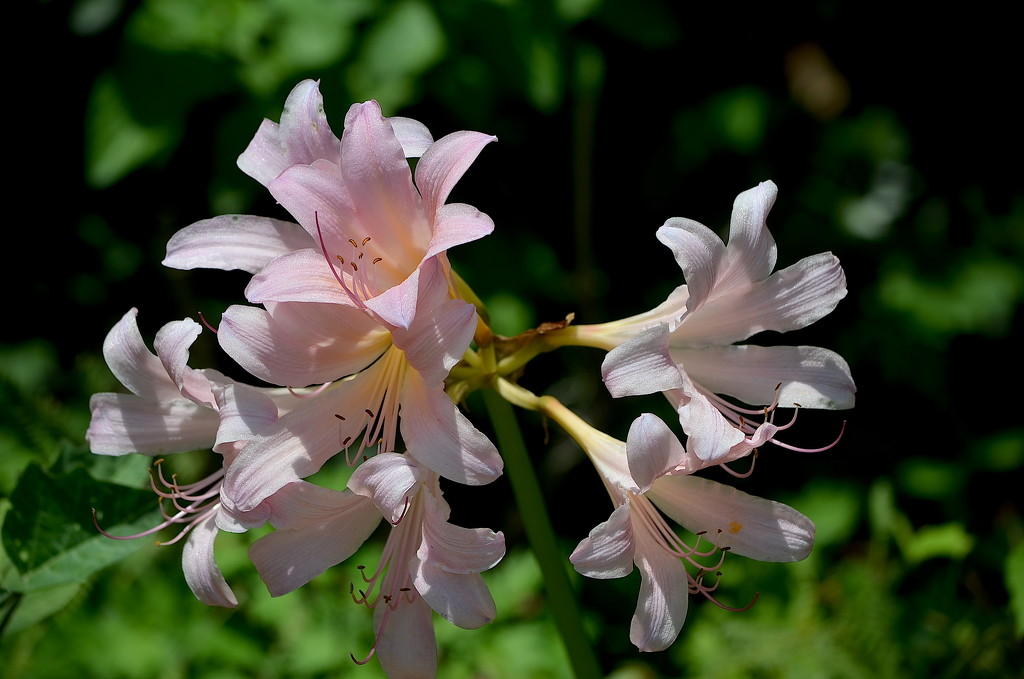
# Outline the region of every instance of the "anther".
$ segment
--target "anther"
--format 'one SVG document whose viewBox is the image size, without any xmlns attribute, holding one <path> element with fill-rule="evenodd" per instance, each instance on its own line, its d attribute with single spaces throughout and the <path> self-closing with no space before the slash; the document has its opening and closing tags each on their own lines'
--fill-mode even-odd
<svg viewBox="0 0 1024 679">
<path fill-rule="evenodd" d="M 362 240 L 361 245 L 364 246 L 371 240 L 371 237 L 367 236 Z"/>
<path fill-rule="evenodd" d="M 374 413 L 369 409 L 365 409 L 364 411 L 368 416 L 373 417 L 374 415 Z"/>
<path fill-rule="evenodd" d="M 338 419 L 343 421 L 347 419 L 343 416 L 339 414 L 334 414 L 334 418 L 335 417 Z"/>
<path fill-rule="evenodd" d="M 355 240 L 351 238 L 347 239 L 354 248 L 358 248 L 359 247 Z"/>
<path fill-rule="evenodd" d="M 373 260 L 372 259 L 372 264 L 374 264 L 378 263 L 384 259 L 382 257 L 378 257 Z"/>
</svg>

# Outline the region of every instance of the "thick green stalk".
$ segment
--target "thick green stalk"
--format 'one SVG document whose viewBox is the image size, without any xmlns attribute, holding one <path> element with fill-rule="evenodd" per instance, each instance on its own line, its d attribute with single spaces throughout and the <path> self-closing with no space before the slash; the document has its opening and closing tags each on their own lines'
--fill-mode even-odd
<svg viewBox="0 0 1024 679">
<path fill-rule="evenodd" d="M 549 608 L 561 635 L 577 679 L 597 679 L 604 675 L 582 627 L 582 622 L 566 567 L 566 558 L 559 550 L 538 482 L 528 455 L 514 411 L 509 403 L 493 389 L 485 389 L 483 394 L 505 464 L 505 471 L 510 480 L 528 540 L 540 565 L 546 588 Z"/>
</svg>

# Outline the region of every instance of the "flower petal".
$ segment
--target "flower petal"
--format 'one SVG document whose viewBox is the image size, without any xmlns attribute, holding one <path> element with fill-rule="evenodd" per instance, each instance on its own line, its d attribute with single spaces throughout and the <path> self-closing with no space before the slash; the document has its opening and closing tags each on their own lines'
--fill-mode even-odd
<svg viewBox="0 0 1024 679">
<path fill-rule="evenodd" d="M 422 499 L 427 505 L 422 534 L 423 538 L 417 554 L 418 558 L 448 572 L 455 573 L 478 573 L 493 567 L 502 559 L 505 553 L 505 542 L 503 533 L 484 528 L 469 529 L 450 524 L 447 520 L 447 512 L 438 507 L 444 501 L 431 496 L 427 496 Z"/>
<path fill-rule="evenodd" d="M 713 293 L 719 274 L 719 270 L 725 257 L 726 249 L 720 238 L 713 231 L 693 220 L 682 218 L 671 218 L 657 232 L 657 239 L 671 249 L 678 265 L 684 274 L 689 294 L 687 309 L 691 314 L 696 312 Z"/>
<path fill-rule="evenodd" d="M 210 381 L 203 373 L 189 368 L 187 364 L 190 347 L 202 331 L 202 326 L 190 319 L 165 324 L 157 333 L 154 340 L 154 347 L 168 375 L 175 384 L 181 395 L 198 404 L 212 409 L 216 409 L 216 399 L 212 393 Z"/>
<path fill-rule="evenodd" d="M 575 570 L 584 576 L 597 579 L 608 579 L 624 577 L 633 571 L 634 563 L 634 544 L 628 504 L 623 504 L 614 510 L 609 519 L 592 529 L 587 537 L 580 542 L 569 558 Z"/>
<path fill-rule="evenodd" d="M 322 97 L 316 81 L 304 80 L 294 87 L 287 98 L 279 125 L 265 119 L 250 144 L 237 160 L 238 167 L 265 186 L 290 166 L 300 164 L 308 165 L 319 159 L 326 159 L 336 163 L 340 154 L 340 142 L 331 130 L 324 112 Z"/>
<path fill-rule="evenodd" d="M 450 299 L 424 313 L 418 313 L 412 325 L 408 330 L 394 329 L 391 334 L 395 345 L 403 351 L 409 364 L 419 372 L 427 383 L 438 385 L 444 381 L 452 367 L 458 363 L 471 343 L 477 324 L 476 310 L 472 305 L 460 300 Z"/>
<path fill-rule="evenodd" d="M 501 474 L 503 462 L 492 442 L 466 419 L 441 388 L 428 386 L 420 375 L 413 370 L 408 370 L 401 404 L 401 432 L 410 454 L 418 461 L 449 480 L 470 485 L 483 485 L 491 482 Z"/>
<path fill-rule="evenodd" d="M 412 173 L 401 144 L 396 137 L 393 127 L 383 115 L 377 102 L 371 100 L 362 104 L 354 104 L 347 113 L 342 141 L 342 161 L 340 167 L 343 179 L 366 236 L 387 244 L 388 252 L 392 254 L 392 247 L 408 243 L 414 245 L 418 255 L 405 261 L 420 260 L 430 237 L 430 225 L 424 211 L 420 196 L 413 184 Z M 439 141 L 429 147 L 418 163 L 428 162 L 428 157 L 435 154 Z"/>
<path fill-rule="evenodd" d="M 445 136 L 438 140 L 426 151 L 416 167 L 416 184 L 423 196 L 424 208 L 429 215 L 435 214 L 445 202 L 454 186 L 488 143 L 498 140 L 494 136 L 472 131 L 460 131 Z"/>
<path fill-rule="evenodd" d="M 740 286 L 725 294 L 716 296 L 686 318 L 674 332 L 671 341 L 673 347 L 686 346 L 700 347 L 715 344 L 731 344 L 763 331 L 785 332 L 807 326 L 831 312 L 846 294 L 845 276 L 837 258 L 830 253 L 821 253 L 803 259 L 791 266 L 777 272 L 765 280 L 746 286 Z"/>
<path fill-rule="evenodd" d="M 422 473 L 410 458 L 396 453 L 381 453 L 363 462 L 350 477 L 347 486 L 353 493 L 372 499 L 379 511 L 393 523 L 399 522 L 407 511 L 416 485 L 421 479 Z"/>
<path fill-rule="evenodd" d="M 674 643 L 685 621 L 688 605 L 688 583 L 686 571 L 679 558 L 669 553 L 647 530 L 639 529 L 635 531 L 637 540 L 635 561 L 641 576 L 641 586 L 636 607 L 630 628 L 630 640 L 641 652 L 663 651 Z"/>
<path fill-rule="evenodd" d="M 382 519 L 380 513 L 370 500 L 350 491 L 338 492 L 303 482 L 295 482 L 285 486 L 267 501 L 271 506 L 271 520 L 278 529 L 257 540 L 249 549 L 249 556 L 272 596 L 279 596 L 300 587 L 327 569 L 349 558 L 373 532 Z"/>
<path fill-rule="evenodd" d="M 777 197 L 778 187 L 770 180 L 739 194 L 735 200 L 732 212 L 728 244 L 725 258 L 716 283 L 716 292 L 721 292 L 763 280 L 770 275 L 776 264 L 777 252 L 775 241 L 766 225 L 767 216 Z"/>
<path fill-rule="evenodd" d="M 175 233 L 168 242 L 163 265 L 170 268 L 186 270 L 208 268 L 226 270 L 241 270 L 251 273 L 256 273 L 276 257 L 296 250 L 318 246 L 298 224 L 270 218 L 242 215 L 223 215 L 191 224 Z"/>
<path fill-rule="evenodd" d="M 650 413 L 644 413 L 631 424 L 627 437 L 626 450 L 630 473 L 640 492 L 645 492 L 654 480 L 683 464 L 686 457 L 686 450 L 676 436 L 660 418 Z"/>
<path fill-rule="evenodd" d="M 214 450 L 225 455 L 225 464 L 229 465 L 234 458 L 234 454 L 254 436 L 263 433 L 277 420 L 279 413 L 277 405 L 267 394 L 247 385 L 235 383 L 227 385 L 217 391 L 218 412 L 220 417 Z"/>
<path fill-rule="evenodd" d="M 614 397 L 649 394 L 681 387 L 682 383 L 676 363 L 669 354 L 669 329 L 667 324 L 662 323 L 646 329 L 609 352 L 602 363 L 602 376 L 609 393 Z"/>
<path fill-rule="evenodd" d="M 305 302 L 324 303 L 353 306 L 353 299 L 343 289 L 319 250 L 303 249 L 278 257 L 253 276 L 245 290 L 246 298 L 253 303 L 288 302 Z"/>
<path fill-rule="evenodd" d="M 329 459 L 347 445 L 346 440 L 355 438 L 365 427 L 365 419 L 354 417 L 341 420 L 334 416 L 339 413 L 363 412 L 373 380 L 356 379 L 339 383 L 277 420 L 264 435 L 254 437 L 227 470 L 221 498 L 235 510 L 243 512 L 251 510 L 286 484 L 313 474 Z"/>
<path fill-rule="evenodd" d="M 267 382 L 295 387 L 327 382 L 358 372 L 380 356 L 390 344 L 390 338 L 386 330 L 364 312 L 353 307 L 312 303 L 277 303 L 272 314 L 262 309 L 246 306 L 230 306 L 222 316 L 217 339 L 223 349 L 249 373 Z"/>
<path fill-rule="evenodd" d="M 183 399 L 158 401 L 129 394 L 100 393 L 92 395 L 90 402 L 92 417 L 86 436 L 92 453 L 107 455 L 138 453 L 155 456 L 212 447 L 215 441 L 219 420 L 216 412 Z"/>
<path fill-rule="evenodd" d="M 707 347 L 699 350 L 680 349 L 672 352 L 674 358 L 685 365 L 690 377 L 712 392 L 735 397 L 748 404 L 759 406 L 773 404 L 779 384 L 778 399 L 780 407 L 796 406 L 812 408 L 845 409 L 854 407 L 856 389 L 847 362 L 833 351 L 817 347 L 793 346 L 764 347 L 753 345 Z"/>
<path fill-rule="evenodd" d="M 214 542 L 218 532 L 215 523 L 215 512 L 208 517 L 195 524 L 187 539 L 182 552 L 182 566 L 185 579 L 191 590 L 200 601 L 208 605 L 233 608 L 237 606 L 237 599 L 226 582 L 216 562 L 214 554 Z"/>
<path fill-rule="evenodd" d="M 379 605 L 374 610 L 374 632 L 379 637 L 374 650 L 387 677 L 399 677 L 403 679 L 435 679 L 437 670 L 437 650 L 431 608 L 422 598 L 417 596 L 410 602 L 402 601 L 396 608 L 386 605 Z"/>
<path fill-rule="evenodd" d="M 397 139 L 402 146 L 404 154 L 407 158 L 420 158 L 434 140 L 427 127 L 422 123 L 410 118 L 398 116 L 388 118 Z"/>
<path fill-rule="evenodd" d="M 473 206 L 460 203 L 441 205 L 435 215 L 433 236 L 427 248 L 425 256 L 430 257 L 456 246 L 479 239 L 491 233 L 495 227 L 491 218 Z"/>
<path fill-rule="evenodd" d="M 106 337 L 103 346 L 103 355 L 108 366 L 116 378 L 134 394 L 156 400 L 182 399 L 181 394 L 161 360 L 148 349 L 143 340 L 136 321 L 138 309 L 132 308 L 115 324 Z"/>
<path fill-rule="evenodd" d="M 808 518 L 787 505 L 747 494 L 732 487 L 706 479 L 690 476 L 666 476 L 655 481 L 647 495 L 665 514 L 693 533 L 706 532 L 706 537 L 720 547 L 729 547 L 732 552 L 758 560 L 788 562 L 801 560 L 809 554 L 814 538 L 814 525 Z"/>
<path fill-rule="evenodd" d="M 684 385 L 681 389 L 665 392 L 668 399 L 676 407 L 683 430 L 688 436 L 687 449 L 706 462 L 713 462 L 721 460 L 729 454 L 731 449 L 745 439 L 743 433 L 730 423 L 694 382 L 680 369 Z"/>
<path fill-rule="evenodd" d="M 493 599 L 483 578 L 476 573 L 462 574 L 453 573 L 434 566 L 427 562 L 414 560 L 415 566 L 413 581 L 415 588 L 432 609 L 450 622 L 464 629 L 476 629 L 494 620 L 497 612 Z"/>
</svg>

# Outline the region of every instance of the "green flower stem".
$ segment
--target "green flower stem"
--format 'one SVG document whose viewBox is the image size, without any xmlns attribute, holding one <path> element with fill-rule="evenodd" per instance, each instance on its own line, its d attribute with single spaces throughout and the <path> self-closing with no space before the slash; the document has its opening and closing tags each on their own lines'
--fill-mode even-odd
<svg viewBox="0 0 1024 679">
<path fill-rule="evenodd" d="M 505 463 L 505 470 L 510 480 L 526 533 L 540 566 L 546 589 L 551 613 L 560 632 L 577 679 L 596 679 L 604 675 L 583 629 L 581 618 L 567 570 L 565 557 L 560 551 L 550 522 L 540 487 L 530 461 L 514 411 L 503 395 L 492 389 L 485 389 L 483 395 Z M 532 409 L 536 409 L 537 398 L 533 397 L 534 401 Z"/>
</svg>

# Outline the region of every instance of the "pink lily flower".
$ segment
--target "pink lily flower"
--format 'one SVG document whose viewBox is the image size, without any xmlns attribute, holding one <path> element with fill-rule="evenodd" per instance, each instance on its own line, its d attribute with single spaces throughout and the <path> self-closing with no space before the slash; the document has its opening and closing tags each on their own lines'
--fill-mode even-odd
<svg viewBox="0 0 1024 679">
<path fill-rule="evenodd" d="M 137 452 L 153 456 L 208 447 L 224 455 L 225 467 L 230 464 L 252 430 L 273 422 L 296 399 L 284 390 L 263 390 L 233 382 L 214 370 L 194 370 L 187 366 L 189 348 L 203 328 L 190 319 L 168 323 L 155 335 L 156 356 L 145 346 L 136 322 L 137 310 L 133 308 L 112 328 L 103 345 L 104 358 L 114 374 L 132 393 L 99 393 L 91 398 L 92 417 L 86 437 L 94 454 L 119 455 Z M 183 554 L 183 571 L 187 582 L 199 600 L 210 605 L 235 607 L 237 601 L 215 562 L 213 546 L 218 529 L 239 532 L 264 521 L 262 509 L 243 514 L 227 511 L 219 500 L 224 467 L 201 481 L 183 485 L 158 473 L 162 488 L 153 480 L 153 489 L 161 499 L 169 501 L 176 511 L 164 513 L 164 521 L 148 530 L 132 536 L 114 536 L 101 530 L 108 538 L 129 539 L 149 535 L 173 525 L 184 526 L 177 536 L 164 544 L 173 544 L 187 536 Z"/>
<path fill-rule="evenodd" d="M 371 574 L 362 573 L 363 586 L 353 589 L 354 600 L 374 610 L 375 644 L 365 662 L 375 654 L 389 677 L 434 677 L 437 663 L 431 609 L 462 628 L 475 629 L 493 620 L 496 613 L 493 600 L 479 572 L 495 566 L 505 553 L 504 535 L 485 529 L 467 529 L 448 524 L 450 510 L 441 493 L 436 474 L 405 455 L 384 452 L 365 462 L 353 474 L 345 492 L 330 491 L 301 482 L 288 485 L 267 501 L 276 531 L 255 542 L 249 554 L 274 597 L 299 588 L 319 573 L 349 557 L 373 531 L 383 515 L 393 526 L 377 569 Z"/>
<path fill-rule="evenodd" d="M 450 191 L 492 136 L 460 131 L 434 142 L 424 126 L 407 118 L 384 118 L 376 101 L 351 106 L 340 141 L 330 131 L 316 84 L 306 80 L 293 90 L 279 125 L 266 120 L 239 160 L 239 167 L 265 185 L 300 225 L 257 217 L 227 216 L 189 226 L 171 239 L 165 264 L 179 268 L 202 266 L 243 269 L 255 274 L 246 291 L 248 301 L 265 307 L 232 306 L 224 315 L 217 335 L 222 348 L 250 373 L 270 383 L 291 387 L 322 383 L 324 394 L 297 409 L 271 429 L 252 436 L 238 464 L 229 471 L 224 485 L 233 507 L 247 512 L 284 486 L 317 471 L 325 461 L 363 436 L 355 457 L 372 445 L 384 451 L 395 450 L 399 409 L 402 415 L 401 433 L 411 453 L 446 477 L 462 483 L 486 483 L 500 475 L 502 463 L 492 443 L 476 430 L 443 393 L 444 379 L 469 346 L 478 320 L 473 306 L 451 296 L 446 249 L 491 233 L 492 220 L 467 204 L 444 204 Z M 406 158 L 419 155 L 414 181 Z"/>
<path fill-rule="evenodd" d="M 855 388 L 847 363 L 837 353 L 820 347 L 796 346 L 767 347 L 734 344 L 762 331 L 786 332 L 806 326 L 828 314 L 846 294 L 845 276 L 837 258 L 830 253 L 815 254 L 773 274 L 777 249 L 765 222 L 778 190 L 770 180 L 740 194 L 734 204 L 728 247 L 708 228 L 689 219 L 671 218 L 657 232 L 658 239 L 671 249 L 687 281 L 655 310 L 620 321 L 577 329 L 589 343 L 611 349 L 601 367 L 605 383 L 613 397 L 664 392 L 677 409 L 683 429 L 690 437 L 688 446 L 703 460 L 714 461 L 753 449 L 770 439 L 776 444 L 775 433 L 793 424 L 776 425 L 769 416 L 760 426 L 751 420 L 781 407 L 844 409 L 853 407 Z M 720 397 L 720 393 L 759 407 L 741 408 Z"/>
<path fill-rule="evenodd" d="M 297 224 L 276 219 L 246 215 L 224 215 L 198 222 L 179 231 L 170 239 L 164 264 L 171 268 L 190 270 L 197 268 L 234 269 L 256 273 L 276 257 L 302 249 L 319 247 L 318 236 L 307 232 Z M 293 165 L 310 165 L 319 159 L 341 164 L 341 142 L 334 134 L 327 120 L 317 81 L 305 80 L 294 87 L 286 101 L 280 124 L 265 119 L 253 139 L 237 161 L 239 168 L 265 186 Z M 398 116 L 387 119 L 407 158 L 419 157 L 434 141 L 423 123 Z"/>
<path fill-rule="evenodd" d="M 623 577 L 637 567 L 641 574 L 641 588 L 630 631 L 630 640 L 641 651 L 665 650 L 675 641 L 686 618 L 689 593 L 700 594 L 726 609 L 712 594 L 719 582 L 706 583 L 706 574 L 716 572 L 729 552 L 763 561 L 791 562 L 806 558 L 813 544 L 814 524 L 805 516 L 783 504 L 755 497 L 713 481 L 689 475 L 706 464 L 684 448 L 664 422 L 652 414 L 644 414 L 632 424 L 626 442 L 619 441 L 579 422 L 572 432 L 597 468 L 616 507 L 609 519 L 592 530 L 569 557 L 576 570 L 587 577 L 606 579 Z M 665 520 L 665 515 L 698 537 L 693 545 L 686 543 Z"/>
</svg>

